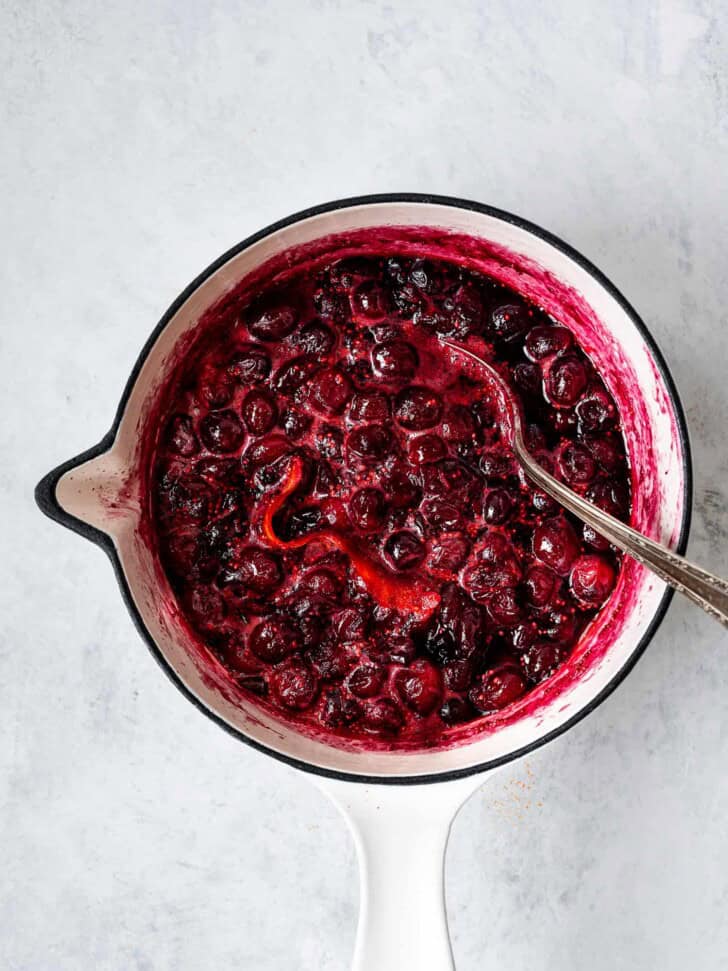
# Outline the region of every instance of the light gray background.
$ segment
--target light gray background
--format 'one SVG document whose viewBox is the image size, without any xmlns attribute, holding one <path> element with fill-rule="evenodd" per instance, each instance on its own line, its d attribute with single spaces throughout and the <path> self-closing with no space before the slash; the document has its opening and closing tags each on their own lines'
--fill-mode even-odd
<svg viewBox="0 0 728 971">
<path fill-rule="evenodd" d="M 342 821 L 307 779 L 245 748 L 198 714 L 164 678 L 131 626 L 103 553 L 39 516 L 30 494 L 41 473 L 102 437 L 139 348 L 170 301 L 213 258 L 246 235 L 287 213 L 337 196 L 387 190 L 435 191 L 482 200 L 522 214 L 560 234 L 598 264 L 639 309 L 667 355 L 686 406 L 695 453 L 696 497 L 691 553 L 727 574 L 728 248 L 725 207 L 728 196 L 728 25 L 718 19 L 721 0 L 486 2 L 122 2 L 3 0 L 0 28 L 1 277 L 0 392 L 2 862 L 0 866 L 0 967 L 33 971 L 346 968 L 352 948 L 358 899 L 353 848 Z M 456 821 L 447 863 L 448 904 L 458 971 L 714 969 L 728 967 L 727 637 L 696 610 L 676 602 L 648 653 L 614 696 L 576 729 L 483 787 Z"/>
</svg>

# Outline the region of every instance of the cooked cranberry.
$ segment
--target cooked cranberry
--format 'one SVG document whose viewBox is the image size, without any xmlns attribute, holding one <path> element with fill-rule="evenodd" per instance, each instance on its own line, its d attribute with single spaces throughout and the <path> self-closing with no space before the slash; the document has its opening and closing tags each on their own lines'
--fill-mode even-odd
<svg viewBox="0 0 728 971">
<path fill-rule="evenodd" d="M 346 684 L 351 692 L 359 698 L 370 698 L 380 693 L 384 684 L 385 674 L 384 669 L 380 666 L 372 664 L 363 664 L 353 670 L 348 676 Z"/>
<path fill-rule="evenodd" d="M 325 425 L 320 428 L 316 435 L 315 444 L 321 455 L 329 459 L 341 459 L 343 452 L 343 435 L 338 427 L 331 425 Z"/>
<path fill-rule="evenodd" d="M 279 459 L 292 453 L 292 445 L 282 435 L 271 435 L 249 444 L 242 457 L 244 468 L 256 471 L 262 470 L 276 465 Z"/>
<path fill-rule="evenodd" d="M 583 555 L 577 559 L 572 568 L 570 578 L 571 591 L 580 602 L 591 608 L 600 607 L 608 598 L 614 586 L 616 576 L 612 565 L 605 559 L 597 555 Z"/>
<path fill-rule="evenodd" d="M 527 330 L 531 324 L 531 315 L 525 306 L 521 304 L 503 304 L 492 311 L 487 330 L 492 337 L 508 342 L 512 341 Z"/>
<path fill-rule="evenodd" d="M 299 638 L 294 628 L 283 619 L 272 617 L 260 622 L 251 633 L 250 640 L 250 649 L 255 656 L 268 663 L 275 663 L 299 649 L 300 645 Z"/>
<path fill-rule="evenodd" d="M 249 392 L 242 402 L 241 413 L 244 421 L 250 433 L 254 435 L 263 435 L 273 427 L 277 418 L 277 409 L 274 401 L 270 394 L 262 390 L 254 390 Z"/>
<path fill-rule="evenodd" d="M 470 548 L 470 544 L 464 536 L 457 534 L 446 534 L 432 541 L 427 559 L 427 567 L 431 570 L 440 570 L 445 572 L 454 573 L 466 561 Z M 441 500 L 430 500 L 430 503 L 437 503 Z"/>
<path fill-rule="evenodd" d="M 540 620 L 540 628 L 545 637 L 565 645 L 570 645 L 573 641 L 577 631 L 577 621 L 573 611 L 565 609 L 553 609 L 547 613 L 545 617 Z"/>
<path fill-rule="evenodd" d="M 403 725 L 404 719 L 401 711 L 395 702 L 386 698 L 369 702 L 364 706 L 363 725 L 367 731 L 379 734 L 392 735 L 397 733 Z"/>
<path fill-rule="evenodd" d="M 410 569 L 418 565 L 423 559 L 425 552 L 424 546 L 418 536 L 410 530 L 402 530 L 389 535 L 384 547 L 385 552 L 394 567 L 398 570 Z"/>
<path fill-rule="evenodd" d="M 349 503 L 349 515 L 355 525 L 363 531 L 370 531 L 381 527 L 384 520 L 385 505 L 383 493 L 378 488 L 366 487 L 354 493 Z"/>
<path fill-rule="evenodd" d="M 250 588 L 259 592 L 268 592 L 274 589 L 281 583 L 282 573 L 278 557 L 269 551 L 257 546 L 239 546 L 236 538 L 232 538 L 229 556 L 230 564 L 235 571 L 240 582 Z"/>
<path fill-rule="evenodd" d="M 559 506 L 552 498 L 545 493 L 535 490 L 532 496 L 531 501 L 533 507 L 536 512 L 543 516 L 553 516 L 558 512 Z"/>
<path fill-rule="evenodd" d="M 603 431 L 612 425 L 616 416 L 616 410 L 605 390 L 601 389 L 595 389 L 576 404 L 575 413 L 579 423 L 579 427 L 582 432 L 591 433 Z"/>
<path fill-rule="evenodd" d="M 318 683 L 312 672 L 301 664 L 291 664 L 275 671 L 271 676 L 271 685 L 278 702 L 287 708 L 299 711 L 307 709 L 313 702 L 318 692 Z"/>
<path fill-rule="evenodd" d="M 511 587 L 504 587 L 490 594 L 486 603 L 487 611 L 496 627 L 512 627 L 518 624 L 522 617 L 522 609 L 518 601 L 515 589 Z"/>
<path fill-rule="evenodd" d="M 191 418 L 186 415 L 175 415 L 170 421 L 167 429 L 166 438 L 170 449 L 178 455 L 188 457 L 195 454 L 199 449 L 199 444 L 194 431 Z"/>
<path fill-rule="evenodd" d="M 321 322 L 312 322 L 303 327 L 298 335 L 296 342 L 303 352 L 311 355 L 324 356 L 332 349 L 335 343 L 336 339 L 331 329 Z"/>
<path fill-rule="evenodd" d="M 479 560 L 464 572 L 463 583 L 473 599 L 480 603 L 486 603 L 494 589 L 514 586 L 521 578 L 521 568 L 512 546 L 506 538 L 498 534 L 491 534 L 484 540 Z"/>
<path fill-rule="evenodd" d="M 502 667 L 488 671 L 480 677 L 478 683 L 471 688 L 468 697 L 470 701 L 481 714 L 487 714 L 503 709 L 517 700 L 526 691 L 526 682 L 517 669 L 509 667 Z"/>
<path fill-rule="evenodd" d="M 456 697 L 446 700 L 440 709 L 439 714 L 444 723 L 448 725 L 452 725 L 462 723 L 472 719 L 476 716 L 476 712 L 468 700 Z"/>
<path fill-rule="evenodd" d="M 286 409 L 281 416 L 281 424 L 287 436 L 293 440 L 298 440 L 308 429 L 311 425 L 312 421 L 311 417 L 300 412 L 294 409 Z"/>
<path fill-rule="evenodd" d="M 528 571 L 524 584 L 528 603 L 539 609 L 552 605 L 558 593 L 561 583 L 559 577 L 548 567 L 535 564 Z"/>
<path fill-rule="evenodd" d="M 443 498 L 434 497 L 424 501 L 421 506 L 422 514 L 429 525 L 438 530 L 453 530 L 461 523 L 461 512 L 456 504 Z"/>
<path fill-rule="evenodd" d="M 521 362 L 513 367 L 513 379 L 517 387 L 527 394 L 535 396 L 540 393 L 542 385 L 542 379 L 540 369 L 534 364 L 526 362 Z"/>
<path fill-rule="evenodd" d="M 584 443 L 591 453 L 596 461 L 606 472 L 613 473 L 618 469 L 620 465 L 624 460 L 623 448 L 619 444 L 609 437 L 602 437 L 590 436 L 584 438 Z"/>
<path fill-rule="evenodd" d="M 544 389 L 547 399 L 552 403 L 560 407 L 571 407 L 577 402 L 587 383 L 587 375 L 585 367 L 581 360 L 574 356 L 567 356 L 562 358 L 557 358 L 549 368 L 544 383 Z"/>
<path fill-rule="evenodd" d="M 600 552 L 605 552 L 610 549 L 610 545 L 609 541 L 590 526 L 585 523 L 582 527 L 582 539 L 584 544 L 593 550 Z"/>
<path fill-rule="evenodd" d="M 557 573 L 563 575 L 567 574 L 579 553 L 579 542 L 572 527 L 564 518 L 555 518 L 540 525 L 536 528 L 533 538 L 533 551 L 538 558 Z"/>
<path fill-rule="evenodd" d="M 506 478 L 512 472 L 513 466 L 513 458 L 511 453 L 495 449 L 490 449 L 482 454 L 479 464 L 481 470 L 485 477 L 490 480 L 498 480 Z"/>
<path fill-rule="evenodd" d="M 531 622 L 523 623 L 517 625 L 508 632 L 508 638 L 511 649 L 514 653 L 519 654 L 523 653 L 533 644 L 536 639 L 538 631 L 535 623 Z"/>
<path fill-rule="evenodd" d="M 327 694 L 321 713 L 321 718 L 324 724 L 332 728 L 340 728 L 348 726 L 355 722 L 361 717 L 362 711 L 361 706 L 355 699 L 345 698 L 339 689 L 333 689 Z"/>
<path fill-rule="evenodd" d="M 399 695 L 407 706 L 420 716 L 425 716 L 431 713 L 440 703 L 442 696 L 442 681 L 440 672 L 434 665 L 423 659 L 414 662 L 410 667 L 397 672 L 395 679 L 395 685 Z"/>
<path fill-rule="evenodd" d="M 360 284 L 354 290 L 351 296 L 352 309 L 368 321 L 374 321 L 383 319 L 389 311 L 389 303 L 386 291 L 376 281 L 369 280 Z"/>
<path fill-rule="evenodd" d="M 442 435 L 448 441 L 459 444 L 471 442 L 476 431 L 476 422 L 468 409 L 461 405 L 454 405 L 448 409 L 442 423 Z"/>
<path fill-rule="evenodd" d="M 211 451 L 218 453 L 226 453 L 236 451 L 243 442 L 245 434 L 242 424 L 236 414 L 229 409 L 211 413 L 204 417 L 200 425 L 200 436 L 204 445 Z"/>
<path fill-rule="evenodd" d="M 444 442 L 438 435 L 432 434 L 425 434 L 411 440 L 408 447 L 408 456 L 413 465 L 418 465 L 429 464 L 440 460 L 446 454 L 446 450 Z"/>
<path fill-rule="evenodd" d="M 355 455 L 368 460 L 382 459 L 389 451 L 391 444 L 391 436 L 384 424 L 368 424 L 354 428 L 347 437 L 347 445 L 350 452 Z"/>
<path fill-rule="evenodd" d="M 442 412 L 442 400 L 437 393 L 425 387 L 412 386 L 398 393 L 395 402 L 395 417 L 401 426 L 410 430 L 419 431 L 429 428 L 438 423 Z"/>
<path fill-rule="evenodd" d="M 615 517 L 620 518 L 625 514 L 628 503 L 626 491 L 622 483 L 612 479 L 595 482 L 587 491 L 586 498 L 604 511 Z"/>
<path fill-rule="evenodd" d="M 277 391 L 286 396 L 292 396 L 302 387 L 310 382 L 320 367 L 319 359 L 315 356 L 301 355 L 290 360 L 280 367 L 273 378 L 273 384 Z"/>
<path fill-rule="evenodd" d="M 251 333 L 259 339 L 267 341 L 277 341 L 285 337 L 295 329 L 298 321 L 297 314 L 293 308 L 284 304 L 274 304 L 267 307 L 252 310 L 248 318 L 248 327 Z"/>
<path fill-rule="evenodd" d="M 507 522 L 514 508 L 514 499 L 512 493 L 508 490 L 504 488 L 496 488 L 487 491 L 484 495 L 483 508 L 483 517 L 486 523 L 490 525 L 501 525 Z"/>
<path fill-rule="evenodd" d="M 366 637 L 369 624 L 369 617 L 362 609 L 355 607 L 347 607 L 332 615 L 332 623 L 337 635 L 342 642 L 358 641 Z"/>
<path fill-rule="evenodd" d="M 447 688 L 452 691 L 466 691 L 471 682 L 473 674 L 473 666 L 471 660 L 467 659 L 461 659 L 448 662 L 443 668 L 443 676 L 444 682 Z"/>
<path fill-rule="evenodd" d="M 537 325 L 530 330 L 526 337 L 525 344 L 526 353 L 532 361 L 539 361 L 552 356 L 565 353 L 573 344 L 573 338 L 570 331 L 561 326 Z"/>
<path fill-rule="evenodd" d="M 596 463 L 590 451 L 585 446 L 572 442 L 565 444 L 558 454 L 558 468 L 565 482 L 571 485 L 586 485 L 591 481 L 596 473 Z"/>
<path fill-rule="evenodd" d="M 401 340 L 395 340 L 376 345 L 372 352 L 372 363 L 375 373 L 384 378 L 388 379 L 405 380 L 412 377 L 415 373 L 418 365 L 418 356 L 411 344 Z"/>
<path fill-rule="evenodd" d="M 563 659 L 564 652 L 557 644 L 546 641 L 537 641 L 520 657 L 520 663 L 525 675 L 531 683 L 538 683 L 553 673 Z"/>
<path fill-rule="evenodd" d="M 349 416 L 351 420 L 356 422 L 383 421 L 389 417 L 390 411 L 389 400 L 387 396 L 380 392 L 357 392 L 351 400 L 349 411 Z"/>
<path fill-rule="evenodd" d="M 318 598 L 334 601 L 344 585 L 344 578 L 332 570 L 324 567 L 319 567 L 303 575 L 299 582 L 299 587 Z"/>
<path fill-rule="evenodd" d="M 395 508 L 404 508 L 417 504 L 420 500 L 422 492 L 413 475 L 400 468 L 395 468 L 382 475 L 381 483 L 387 495 L 388 504 Z"/>
<path fill-rule="evenodd" d="M 216 409 L 221 408 L 228 404 L 232 398 L 234 387 L 234 378 L 226 371 L 221 371 L 215 366 L 210 365 L 203 370 L 200 377 L 199 388 L 199 394 L 203 404 L 210 408 Z"/>
<path fill-rule="evenodd" d="M 471 411 L 479 428 L 484 429 L 492 428 L 495 420 L 496 411 L 496 407 L 493 401 L 486 397 L 482 397 L 473 403 L 471 407 Z"/>
<path fill-rule="evenodd" d="M 322 370 L 316 374 L 311 383 L 311 400 L 320 411 L 331 414 L 338 414 L 345 408 L 351 396 L 353 390 L 351 382 L 345 373 L 337 367 Z"/>
<path fill-rule="evenodd" d="M 263 382 L 270 374 L 271 366 L 270 358 L 264 349 L 253 345 L 245 345 L 230 359 L 227 368 L 229 374 L 239 383 L 245 385 Z"/>
</svg>

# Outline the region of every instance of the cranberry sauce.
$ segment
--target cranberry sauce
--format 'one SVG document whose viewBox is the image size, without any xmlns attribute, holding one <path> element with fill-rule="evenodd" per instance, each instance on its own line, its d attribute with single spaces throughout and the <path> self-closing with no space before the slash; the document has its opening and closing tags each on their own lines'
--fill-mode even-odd
<svg viewBox="0 0 728 971">
<path fill-rule="evenodd" d="M 583 629 L 608 600 L 620 568 L 619 556 L 606 542 L 529 484 L 515 462 L 493 390 L 472 366 L 459 368 L 437 337 L 457 339 L 497 365 L 521 399 L 529 446 L 545 467 L 604 509 L 625 519 L 629 513 L 628 471 L 616 405 L 572 334 L 515 292 L 453 263 L 387 256 L 338 260 L 316 270 L 296 268 L 229 310 L 223 323 L 205 332 L 181 368 L 154 461 L 153 512 L 162 563 L 191 628 L 242 690 L 299 725 L 348 739 L 377 739 L 393 744 L 436 745 L 447 729 L 505 709 L 567 660 Z"/>
</svg>

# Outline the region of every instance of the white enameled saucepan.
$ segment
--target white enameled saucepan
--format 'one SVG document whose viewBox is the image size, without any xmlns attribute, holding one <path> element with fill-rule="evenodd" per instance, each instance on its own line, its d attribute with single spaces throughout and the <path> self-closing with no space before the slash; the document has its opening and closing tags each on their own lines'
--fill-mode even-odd
<svg viewBox="0 0 728 971">
<path fill-rule="evenodd" d="M 166 674 L 196 706 L 241 741 L 313 775 L 345 815 L 355 837 L 361 868 L 361 911 L 353 967 L 365 971 L 441 970 L 453 967 L 444 909 L 443 859 L 450 826 L 457 809 L 490 772 L 558 736 L 595 708 L 625 677 L 655 633 L 672 594 L 658 578 L 628 558 L 607 610 L 596 619 L 567 665 L 539 687 L 540 698 L 497 730 L 484 730 L 446 748 L 387 752 L 342 747 L 298 732 L 249 700 L 231 697 L 209 674 L 174 611 L 160 609 L 172 596 L 149 538 L 145 492 L 149 462 L 141 443 L 155 417 L 163 381 L 203 315 L 243 279 L 289 252 L 318 252 L 374 236 L 417 252 L 418 240 L 427 239 L 430 254 L 446 256 L 460 249 L 470 263 L 524 293 L 573 329 L 604 378 L 620 409 L 633 477 L 632 523 L 643 532 L 681 552 L 686 544 L 691 504 L 691 469 L 685 421 L 675 387 L 657 346 L 632 308 L 596 268 L 548 232 L 502 211 L 457 199 L 405 194 L 355 198 L 323 205 L 292 216 L 253 235 L 214 262 L 174 302 L 148 340 L 127 384 L 111 432 L 97 445 L 49 473 L 36 488 L 37 501 L 45 514 L 102 546 L 109 555 L 133 620 Z"/>
</svg>

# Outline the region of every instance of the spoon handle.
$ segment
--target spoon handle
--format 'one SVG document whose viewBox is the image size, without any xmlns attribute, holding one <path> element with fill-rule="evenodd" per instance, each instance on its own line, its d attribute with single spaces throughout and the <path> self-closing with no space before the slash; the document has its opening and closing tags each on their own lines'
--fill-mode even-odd
<svg viewBox="0 0 728 971">
<path fill-rule="evenodd" d="M 629 526 L 585 500 L 546 471 L 531 456 L 521 441 L 517 441 L 518 455 L 529 478 L 560 504 L 596 530 L 611 543 L 651 570 L 665 582 L 690 599 L 723 625 L 728 627 L 728 582 L 695 565 L 662 545 L 646 537 Z"/>
</svg>

